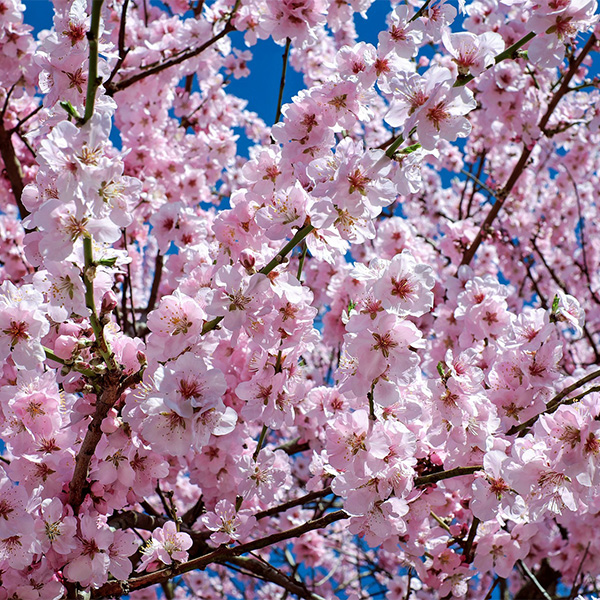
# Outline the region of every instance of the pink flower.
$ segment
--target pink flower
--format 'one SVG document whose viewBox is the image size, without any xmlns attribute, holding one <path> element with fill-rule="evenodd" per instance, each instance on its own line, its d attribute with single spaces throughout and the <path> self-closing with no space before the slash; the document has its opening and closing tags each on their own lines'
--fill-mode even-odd
<svg viewBox="0 0 600 600">
<path fill-rule="evenodd" d="M 162 298 L 159 307 L 148 315 L 148 327 L 152 332 L 148 344 L 150 350 L 160 351 L 161 355 L 171 358 L 178 355 L 201 335 L 203 323 L 206 318 L 206 314 L 199 304 L 188 296 L 176 290 L 174 294 Z"/>
<path fill-rule="evenodd" d="M 465 137 L 471 132 L 471 126 L 465 115 L 477 106 L 471 91 L 466 88 L 453 88 L 453 76 L 447 68 L 435 67 L 428 70 L 424 77 L 414 74 L 402 74 L 394 83 L 392 107 L 386 116 L 386 121 L 394 127 L 402 127 L 406 134 L 416 125 L 418 139 L 424 149 L 433 150 L 438 139 L 442 138 L 452 142 L 459 137 Z"/>
<path fill-rule="evenodd" d="M 113 542 L 114 534 L 102 518 L 85 515 L 80 519 L 79 550 L 77 555 L 68 562 L 63 571 L 68 580 L 80 583 L 85 586 L 94 585 L 100 585 L 108 579 L 108 570 L 110 563 L 110 558 L 108 552 L 110 546 Z"/>
<path fill-rule="evenodd" d="M 152 536 L 142 550 L 142 560 L 136 571 L 142 571 L 149 566 L 152 567 L 159 561 L 164 564 L 172 564 L 178 562 L 184 562 L 188 559 L 188 554 L 187 550 L 192 546 L 192 539 L 189 534 L 177 531 L 176 525 L 173 521 L 169 521 L 161 528 L 157 528 L 152 532 Z"/>
<path fill-rule="evenodd" d="M 435 281 L 430 267 L 424 264 L 418 264 L 414 258 L 407 250 L 394 257 L 381 274 L 373 287 L 373 291 L 376 297 L 381 299 L 383 307 L 400 316 L 421 316 L 433 308 L 433 295 L 432 291 Z"/>
<path fill-rule="evenodd" d="M 210 537 L 211 541 L 216 545 L 227 544 L 235 540 L 245 539 L 256 523 L 256 519 L 246 510 L 236 511 L 235 507 L 229 500 L 223 499 L 216 504 L 214 511 L 210 511 L 201 517 L 201 521 L 208 529 L 214 532 Z"/>
<path fill-rule="evenodd" d="M 51 548 L 60 554 L 67 555 L 78 546 L 75 536 L 77 529 L 77 521 L 73 514 L 70 506 L 65 507 L 61 501 L 57 498 L 48 498 L 42 502 L 40 509 L 41 519 L 36 519 L 35 526 L 36 532 L 41 540 L 43 552 L 47 552 Z"/>
<path fill-rule="evenodd" d="M 11 282 L 5 281 L 0 287 L 0 360 L 5 361 L 10 355 L 17 367 L 24 369 L 35 370 L 45 360 L 45 354 L 40 340 L 49 331 L 49 324 L 43 313 L 44 304 L 42 295 L 31 285 L 26 285 L 16 288 Z"/>
<path fill-rule="evenodd" d="M 501 53 L 504 49 L 505 45 L 503 39 L 498 33 L 492 32 L 486 32 L 480 35 L 476 35 L 468 32 L 454 33 L 449 33 L 446 29 L 442 34 L 442 40 L 446 49 L 453 57 L 458 67 L 459 75 L 464 75 L 471 74 L 475 76 L 480 74 L 487 68 L 494 64 L 495 56 Z"/>
<path fill-rule="evenodd" d="M 402 58 L 411 59 L 416 53 L 419 45 L 423 38 L 423 24 L 418 20 L 410 22 L 412 8 L 404 5 L 399 5 L 394 9 L 389 18 L 389 26 L 388 30 L 379 34 L 379 51 L 384 55 L 392 51 Z"/>
</svg>

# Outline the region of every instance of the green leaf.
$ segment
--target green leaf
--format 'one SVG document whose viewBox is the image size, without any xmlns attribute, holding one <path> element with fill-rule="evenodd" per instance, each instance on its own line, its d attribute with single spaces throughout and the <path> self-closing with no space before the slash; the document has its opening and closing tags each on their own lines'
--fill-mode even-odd
<svg viewBox="0 0 600 600">
<path fill-rule="evenodd" d="M 416 143 L 400 150 L 396 153 L 400 154 L 407 155 L 412 153 L 421 148 L 421 144 L 420 143 Z"/>
<path fill-rule="evenodd" d="M 96 264 L 99 265 L 104 266 L 113 267 L 117 259 L 117 257 L 113 257 L 111 258 L 103 259 L 96 261 Z"/>
<path fill-rule="evenodd" d="M 71 101 L 60 101 L 59 103 L 62 108 L 67 112 L 69 116 L 76 119 L 80 119 L 80 115 L 70 102 Z"/>
</svg>

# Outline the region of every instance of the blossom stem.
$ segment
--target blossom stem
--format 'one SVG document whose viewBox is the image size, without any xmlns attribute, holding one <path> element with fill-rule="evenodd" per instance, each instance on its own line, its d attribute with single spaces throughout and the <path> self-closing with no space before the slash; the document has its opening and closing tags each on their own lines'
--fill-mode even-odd
<svg viewBox="0 0 600 600">
<path fill-rule="evenodd" d="M 259 273 L 267 275 L 282 263 L 283 263 L 287 255 L 315 229 L 312 225 L 307 224 L 297 231 L 293 237 L 269 263 L 259 270 Z"/>
<path fill-rule="evenodd" d="M 301 279 L 303 269 L 305 260 L 307 253 L 307 245 L 305 241 L 303 241 L 302 244 L 302 250 L 299 259 L 299 263 L 297 275 L 297 278 L 300 283 L 302 282 Z"/>
<path fill-rule="evenodd" d="M 83 279 L 85 287 L 85 297 L 86 305 L 90 311 L 90 321 L 96 340 L 98 351 L 104 360 L 109 371 L 116 371 L 117 367 L 112 353 L 105 339 L 102 326 L 97 315 L 94 298 L 93 285 L 93 280 L 95 272 L 95 265 L 93 260 L 92 237 L 88 235 L 83 238 L 84 260 L 84 268 Z"/>
<path fill-rule="evenodd" d="M 269 428 L 265 425 L 263 425 L 259 439 L 255 450 L 253 454 L 253 461 L 256 462 L 261 449 L 264 444 L 268 431 Z"/>
<path fill-rule="evenodd" d="M 93 116 L 96 93 L 101 81 L 98 75 L 98 43 L 100 23 L 100 16 L 103 0 L 93 0 L 92 5 L 91 24 L 87 37 L 89 44 L 89 63 L 87 87 L 85 112 L 83 118 L 79 123 L 80 126 L 85 124 Z"/>
<path fill-rule="evenodd" d="M 548 593 L 542 586 L 531 570 L 527 567 L 523 560 L 519 559 L 517 563 L 521 568 L 525 574 L 532 582 L 538 590 L 542 595 L 545 600 L 552 600 L 551 596 Z"/>
<path fill-rule="evenodd" d="M 299 229 L 293 237 L 268 264 L 258 271 L 263 275 L 267 275 L 279 265 L 283 263 L 287 255 L 316 228 L 308 223 Z M 204 335 L 210 331 L 216 329 L 217 327 L 224 317 L 220 316 L 204 323 L 202 330 L 202 335 Z"/>
<path fill-rule="evenodd" d="M 430 514 L 439 525 L 446 531 L 452 535 L 449 527 L 447 523 L 443 521 L 443 519 L 437 515 L 437 514 L 430 510 Z"/>
<path fill-rule="evenodd" d="M 420 17 L 425 11 L 431 2 L 431 0 L 426 0 L 424 3 L 418 10 L 409 20 L 408 22 L 410 23 L 414 21 Z"/>
<path fill-rule="evenodd" d="M 387 149 L 384 155 L 388 157 L 388 158 L 392 159 L 396 151 L 404 141 L 404 137 L 401 133 L 390 145 Z"/>
<path fill-rule="evenodd" d="M 47 358 L 53 361 L 63 365 L 88 377 L 93 377 L 98 375 L 98 373 L 92 369 L 89 369 L 66 361 L 58 356 L 51 350 L 45 347 L 43 347 L 45 353 Z"/>
</svg>

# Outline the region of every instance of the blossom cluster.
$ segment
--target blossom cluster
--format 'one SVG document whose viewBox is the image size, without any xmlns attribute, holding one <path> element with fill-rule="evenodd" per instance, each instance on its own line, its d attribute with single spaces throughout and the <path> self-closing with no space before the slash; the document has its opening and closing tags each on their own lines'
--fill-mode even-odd
<svg viewBox="0 0 600 600">
<path fill-rule="evenodd" d="M 255 597 L 431 599 L 491 596 L 496 586 L 516 597 L 533 597 L 544 586 L 588 597 L 600 584 L 600 542 L 594 534 L 600 512 L 600 309 L 600 235 L 599 222 L 600 110 L 597 0 L 392 2 L 375 43 L 359 40 L 356 23 L 374 10 L 373 0 L 166 0 L 163 5 L 115 0 L 55 0 L 52 28 L 34 35 L 20 0 L 0 0 L 0 440 L 0 599 Z M 286 103 L 278 99 L 276 123 L 267 123 L 226 87 L 232 79 L 252 78 L 252 47 L 269 42 L 283 47 L 282 99 L 287 66 L 301 72 L 305 86 Z"/>
</svg>

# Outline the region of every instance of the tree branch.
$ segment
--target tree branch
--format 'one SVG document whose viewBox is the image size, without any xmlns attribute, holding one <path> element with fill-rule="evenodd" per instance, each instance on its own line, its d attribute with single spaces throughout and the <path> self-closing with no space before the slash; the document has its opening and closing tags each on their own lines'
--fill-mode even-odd
<svg viewBox="0 0 600 600">
<path fill-rule="evenodd" d="M 7 177 L 10 183 L 17 207 L 18 207 L 21 219 L 25 219 L 30 214 L 23 204 L 21 199 L 24 187 L 22 166 L 16 155 L 13 143 L 11 137 L 12 131 L 7 131 L 4 127 L 4 121 L 0 118 L 0 154 L 2 158 Z"/>
<path fill-rule="evenodd" d="M 172 578 L 196 569 L 204 569 L 209 565 L 217 562 L 221 563 L 249 552 L 270 546 L 279 542 L 298 537 L 309 531 L 323 528 L 336 521 L 350 517 L 343 509 L 327 514 L 320 518 L 309 521 L 301 525 L 278 533 L 272 534 L 263 538 L 234 547 L 222 547 L 183 563 L 173 565 L 163 569 L 137 577 L 133 577 L 126 582 L 112 581 L 105 584 L 99 588 L 91 591 L 90 597 L 94 599 L 118 597 L 126 593 L 141 589 L 167 581 Z"/>
<path fill-rule="evenodd" d="M 332 494 L 331 487 L 328 486 L 322 490 L 311 492 L 305 495 L 277 506 L 259 512 L 255 514 L 255 518 L 259 520 L 272 515 L 278 514 L 296 506 L 300 506 L 312 501 Z"/>
<path fill-rule="evenodd" d="M 118 59 L 108 79 L 105 84 L 105 87 L 110 86 L 114 78 L 123 64 L 129 50 L 125 48 L 126 23 L 127 9 L 128 11 L 129 0 L 124 0 L 121 13 L 118 41 Z"/>
<path fill-rule="evenodd" d="M 589 382 L 600 377 L 600 369 L 588 374 L 562 390 L 551 399 L 546 405 L 546 409 L 523 423 L 512 427 L 507 431 L 506 435 L 513 435 L 519 433 L 532 427 L 542 414 L 551 414 L 556 411 L 566 397 L 574 391 Z"/>
<path fill-rule="evenodd" d="M 466 265 L 470 264 L 485 235 L 490 229 L 492 224 L 525 168 L 533 150 L 537 144 L 537 141 L 529 147 L 524 147 L 522 153 L 505 185 L 496 195 L 497 199 L 487 215 L 471 245 L 465 251 L 461 264 Z M 545 129 L 558 103 L 569 90 L 569 83 L 577 72 L 583 60 L 596 44 L 596 36 L 592 34 L 577 58 L 571 65 L 564 77 L 561 86 L 553 96 L 538 126 L 542 132 L 546 133 Z"/>
<path fill-rule="evenodd" d="M 277 584 L 288 592 L 306 600 L 322 600 L 322 597 L 309 590 L 302 582 L 293 580 L 286 574 L 267 563 L 251 557 L 234 557 L 222 562 L 223 565 L 231 564 L 235 565 L 255 576 L 267 581 Z"/>
<path fill-rule="evenodd" d="M 278 100 L 276 114 L 274 122 L 275 124 L 279 122 L 281 116 L 281 112 L 286 76 L 287 69 L 288 63 L 288 59 L 291 43 L 291 39 L 287 37 L 284 52 L 282 57 L 283 59 L 283 64 L 280 82 Z"/>
<path fill-rule="evenodd" d="M 157 74 L 171 67 L 182 63 L 200 54 L 213 45 L 219 40 L 236 29 L 231 22 L 241 1 L 237 0 L 228 20 L 223 29 L 206 42 L 193 50 L 181 54 L 167 61 L 115 83 L 106 86 L 106 93 L 111 96 L 150 76 Z"/>
<path fill-rule="evenodd" d="M 458 467 L 446 471 L 442 471 L 422 476 L 415 478 L 414 483 L 415 487 L 417 487 L 434 484 L 439 481 L 455 477 L 472 474 L 483 469 L 482 465 Z"/>
<path fill-rule="evenodd" d="M 308 223 L 299 229 L 293 237 L 279 252 L 270 262 L 257 272 L 267 275 L 285 261 L 287 255 L 316 228 Z M 203 335 L 216 328 L 223 319 L 223 317 L 219 316 L 205 323 L 202 330 L 202 335 Z"/>
<path fill-rule="evenodd" d="M 85 111 L 83 118 L 78 122 L 81 126 L 91 119 L 94 111 L 95 99 L 97 90 L 102 80 L 98 76 L 98 41 L 100 21 L 100 16 L 103 0 L 92 0 L 92 6 L 91 23 L 89 32 L 87 33 L 87 37 L 89 44 L 89 65 L 87 87 Z"/>
</svg>

